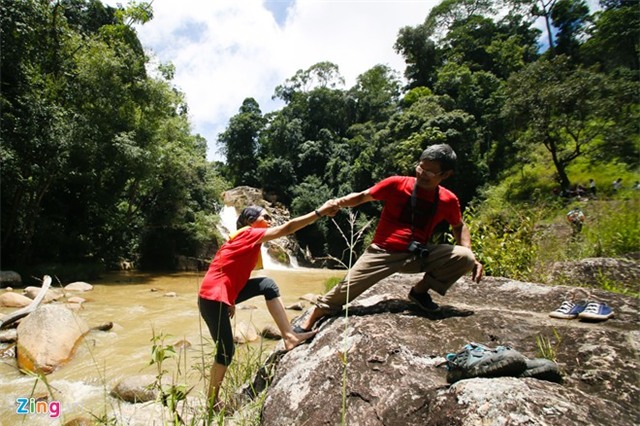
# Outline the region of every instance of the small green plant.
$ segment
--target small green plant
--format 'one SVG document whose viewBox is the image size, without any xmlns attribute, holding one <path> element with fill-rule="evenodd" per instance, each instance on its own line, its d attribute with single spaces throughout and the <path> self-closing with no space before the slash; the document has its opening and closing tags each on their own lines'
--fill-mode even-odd
<svg viewBox="0 0 640 426">
<path fill-rule="evenodd" d="M 335 287 L 338 283 L 342 281 L 342 277 L 331 277 L 327 279 L 326 279 L 324 283 L 324 287 L 325 293 L 329 291 Z"/>
<path fill-rule="evenodd" d="M 521 210 L 513 206 L 507 210 L 492 213 L 486 218 L 482 218 L 473 207 L 466 209 L 464 217 L 465 222 L 471 229 L 473 250 L 483 264 L 487 275 L 508 277 L 515 279 L 527 279 L 531 277 L 536 259 L 538 254 L 537 247 L 534 243 L 535 232 L 539 214 L 537 210 Z"/>
<path fill-rule="evenodd" d="M 165 339 L 171 336 L 162 333 L 157 336 L 154 329 L 151 340 L 152 344 L 150 366 L 156 366 L 156 379 L 150 387 L 159 391 L 159 401 L 170 410 L 172 418 L 170 422 L 175 425 L 185 424 L 178 411 L 178 402 L 185 400 L 192 388 L 183 383 L 176 383 L 176 376 L 173 377 L 170 384 L 166 384 L 165 378 L 168 373 L 164 366 L 166 360 L 172 360 L 176 363 L 177 369 L 177 377 L 181 376 L 181 358 L 182 351 L 178 354 L 173 345 L 165 345 Z"/>
<path fill-rule="evenodd" d="M 550 339 L 542 335 L 536 336 L 537 353 L 538 357 L 544 358 L 552 361 L 556 363 L 558 349 L 562 342 L 562 338 L 559 334 L 557 330 L 553 327 L 553 333 L 556 341 L 555 346 Z"/>
<path fill-rule="evenodd" d="M 349 270 L 353 264 L 353 260 L 356 255 L 355 249 L 358 243 L 365 237 L 365 233 L 371 224 L 371 220 L 359 223 L 357 215 L 351 210 L 349 210 L 349 237 L 347 237 L 337 223 L 332 219 L 333 223 L 337 227 L 346 243 L 348 254 L 348 264 L 342 264 Z M 337 353 L 343 365 L 342 399 L 341 424 L 347 424 L 346 414 L 347 412 L 347 380 L 348 360 L 349 344 L 348 340 L 349 324 L 349 306 L 347 302 L 345 309 L 345 326 L 343 344 L 343 350 Z M 349 273 L 347 276 L 346 300 L 350 301 L 349 290 Z M 356 231 L 356 227 L 360 228 Z"/>
<path fill-rule="evenodd" d="M 596 285 L 603 290 L 615 293 L 636 297 L 640 297 L 640 286 L 638 283 L 632 284 L 626 284 L 622 282 L 610 277 L 599 271 L 596 275 Z"/>
</svg>

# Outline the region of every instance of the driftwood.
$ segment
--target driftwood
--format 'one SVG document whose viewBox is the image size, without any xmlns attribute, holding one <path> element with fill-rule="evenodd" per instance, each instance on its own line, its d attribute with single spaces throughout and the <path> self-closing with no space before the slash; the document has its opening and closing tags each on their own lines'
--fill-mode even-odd
<svg viewBox="0 0 640 426">
<path fill-rule="evenodd" d="M 38 294 L 34 299 L 29 305 L 10 314 L 0 320 L 0 329 L 4 328 L 22 318 L 26 316 L 32 312 L 37 308 L 44 298 L 46 293 L 50 286 L 52 280 L 50 276 L 46 275 L 44 277 L 42 286 Z"/>
</svg>

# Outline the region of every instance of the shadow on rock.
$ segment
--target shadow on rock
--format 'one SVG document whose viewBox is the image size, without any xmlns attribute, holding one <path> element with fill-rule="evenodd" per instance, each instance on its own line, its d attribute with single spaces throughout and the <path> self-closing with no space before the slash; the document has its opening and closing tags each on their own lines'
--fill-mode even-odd
<svg viewBox="0 0 640 426">
<path fill-rule="evenodd" d="M 473 315 L 475 311 L 454 307 L 456 306 L 442 305 L 438 310 L 430 311 L 425 311 L 415 304 L 402 299 L 388 299 L 369 306 L 354 306 L 349 308 L 348 312 L 349 316 L 365 316 L 386 313 L 402 313 L 427 318 L 431 320 L 441 320 L 454 317 L 465 317 Z M 338 316 L 344 316 L 347 312 L 343 309 Z"/>
</svg>

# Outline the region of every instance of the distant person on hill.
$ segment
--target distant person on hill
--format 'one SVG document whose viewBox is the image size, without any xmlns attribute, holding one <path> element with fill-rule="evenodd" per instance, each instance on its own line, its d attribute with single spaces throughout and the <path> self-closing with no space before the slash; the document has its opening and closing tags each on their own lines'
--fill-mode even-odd
<svg viewBox="0 0 640 426">
<path fill-rule="evenodd" d="M 345 278 L 335 287 L 317 301 L 316 306 L 297 330 L 301 331 L 310 330 L 317 320 L 324 316 L 338 314 L 345 304 L 354 299 L 379 281 L 397 272 L 424 274 L 411 290 L 407 297 L 425 311 L 435 311 L 440 308 L 431 298 L 429 291 L 434 291 L 442 295 L 465 273 L 473 271 L 472 279 L 479 283 L 484 267 L 476 259 L 471 249 L 470 231 L 462 219 L 459 201 L 455 194 L 440 185 L 441 181 L 453 175 L 456 162 L 456 154 L 448 144 L 438 144 L 429 147 L 423 151 L 415 168 L 416 176 L 394 176 L 384 179 L 368 189 L 350 194 L 336 200 L 339 207 L 355 207 L 365 203 L 378 200 L 385 203 L 372 243 L 352 267 Z M 447 221 L 452 229 L 457 245 L 428 243 L 433 231 L 440 221 Z"/>
<path fill-rule="evenodd" d="M 640 190 L 640 181 L 636 181 L 633 188 L 635 189 L 633 190 Z"/>
<path fill-rule="evenodd" d="M 261 295 L 265 297 L 268 309 L 283 337 L 285 349 L 290 350 L 312 336 L 314 332 L 297 333 L 293 331 L 285 311 L 276 283 L 270 278 L 262 277 L 250 278 L 251 271 L 258 265 L 261 243 L 291 234 L 312 223 L 322 216 L 335 215 L 338 209 L 335 202 L 329 201 L 315 211 L 293 219 L 282 225 L 270 228 L 271 217 L 263 207 L 251 206 L 244 209 L 237 220 L 237 231 L 231 235 L 228 241 L 222 245 L 216 254 L 200 286 L 198 302 L 200 313 L 205 322 L 216 345 L 215 360 L 211 368 L 208 392 L 208 401 L 212 410 L 219 411 L 222 405 L 219 399 L 219 391 L 227 369 L 232 360 L 235 350 L 230 319 L 235 313 L 235 305 L 253 297 Z"/>
<path fill-rule="evenodd" d="M 579 207 L 575 207 L 567 213 L 566 217 L 569 223 L 572 225 L 573 233 L 575 235 L 581 232 L 585 218 L 584 214 Z"/>
<path fill-rule="evenodd" d="M 613 192 L 615 193 L 619 191 L 622 187 L 622 178 L 619 178 L 615 180 L 612 185 L 613 187 Z"/>
<path fill-rule="evenodd" d="M 594 180 L 595 179 L 589 179 L 589 189 L 592 196 L 595 197 L 596 195 L 596 184 Z"/>
</svg>

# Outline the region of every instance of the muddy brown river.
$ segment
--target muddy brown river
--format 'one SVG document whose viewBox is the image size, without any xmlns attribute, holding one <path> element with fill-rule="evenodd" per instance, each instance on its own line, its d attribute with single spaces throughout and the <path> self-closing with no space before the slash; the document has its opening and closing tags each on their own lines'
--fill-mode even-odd
<svg viewBox="0 0 640 426">
<path fill-rule="evenodd" d="M 155 275 L 130 272 L 124 272 L 106 276 L 99 281 L 93 282 L 94 290 L 79 295 L 87 300 L 78 314 L 92 327 L 107 322 L 114 322 L 114 328 L 105 332 L 93 331 L 86 336 L 72 360 L 45 378 L 53 392 L 59 405 L 59 415 L 54 418 L 55 405 L 48 407 L 51 411 L 47 413 L 35 413 L 30 397 L 49 394 L 42 380 L 20 373 L 16 367 L 15 358 L 0 358 L 0 425 L 49 425 L 62 424 L 79 415 L 89 417 L 88 413 L 101 414 L 118 404 L 108 394 L 115 382 L 128 375 L 156 374 L 154 367 L 149 366 L 153 336 L 164 336 L 164 344 L 172 344 L 184 339 L 191 343 L 182 366 L 195 386 L 194 392 L 205 392 L 197 370 L 202 364 L 202 354 L 211 354 L 212 348 L 206 327 L 200 319 L 197 307 L 197 290 L 204 273 L 185 273 L 166 275 Z M 255 271 L 253 275 L 268 276 L 278 283 L 284 303 L 288 305 L 299 301 L 299 297 L 308 293 L 322 293 L 326 278 L 343 276 L 342 271 L 315 269 L 294 268 Z M 260 330 L 267 324 L 273 323 L 262 298 L 255 298 L 238 305 L 234 322 L 247 322 Z M 275 345 L 274 341 L 260 339 L 250 345 L 268 350 Z M 290 319 L 301 313 L 299 311 L 287 310 Z M 174 374 L 174 368 L 169 361 L 166 366 L 170 374 Z M 13 308 L 0 308 L 1 313 L 8 314 Z M 167 297 L 166 293 L 175 293 L 175 297 Z M 244 352 L 238 349 L 238 357 Z"/>
</svg>

